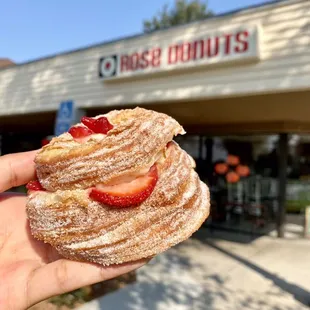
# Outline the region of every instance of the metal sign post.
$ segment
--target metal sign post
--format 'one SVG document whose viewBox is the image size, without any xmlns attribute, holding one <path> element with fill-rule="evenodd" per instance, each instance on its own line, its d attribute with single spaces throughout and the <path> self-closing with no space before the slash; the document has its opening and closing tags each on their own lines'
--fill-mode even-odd
<svg viewBox="0 0 310 310">
<path fill-rule="evenodd" d="M 310 206 L 306 206 L 305 208 L 304 223 L 304 236 L 305 238 L 309 238 L 310 236 Z"/>
</svg>

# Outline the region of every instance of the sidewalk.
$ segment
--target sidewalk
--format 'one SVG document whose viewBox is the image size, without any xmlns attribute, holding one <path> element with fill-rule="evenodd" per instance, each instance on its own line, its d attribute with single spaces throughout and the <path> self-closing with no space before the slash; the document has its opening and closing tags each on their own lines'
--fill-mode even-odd
<svg viewBox="0 0 310 310">
<path fill-rule="evenodd" d="M 153 259 L 149 264 L 138 271 L 138 282 L 121 290 L 89 303 L 79 308 L 81 310 L 143 310 L 207 310 L 211 309 L 224 310 L 252 309 L 263 310 L 290 310 L 309 309 L 310 299 L 310 241 L 304 240 L 279 240 L 268 236 L 259 238 L 250 242 L 249 236 L 236 235 L 229 233 L 217 232 L 212 235 L 206 230 L 202 230 L 189 240 Z"/>
</svg>

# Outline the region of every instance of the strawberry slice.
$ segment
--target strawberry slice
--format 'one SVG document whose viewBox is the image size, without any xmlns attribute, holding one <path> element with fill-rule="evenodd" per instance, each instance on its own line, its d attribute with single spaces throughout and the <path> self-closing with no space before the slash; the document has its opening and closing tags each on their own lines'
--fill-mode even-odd
<svg viewBox="0 0 310 310">
<path fill-rule="evenodd" d="M 113 125 L 111 124 L 110 123 L 106 117 L 100 117 L 96 119 L 89 117 L 85 117 L 84 115 L 81 120 L 82 123 L 94 132 L 97 133 L 107 134 L 109 130 L 113 129 Z"/>
<path fill-rule="evenodd" d="M 86 126 L 89 128 L 93 127 L 93 125 L 95 121 L 95 119 L 90 117 L 83 116 L 81 119 L 81 122 Z"/>
<path fill-rule="evenodd" d="M 130 182 L 116 185 L 97 185 L 96 188 L 92 189 L 89 195 L 92 199 L 107 205 L 120 208 L 134 206 L 141 204 L 144 201 L 150 196 L 154 189 L 158 179 L 158 175 L 156 165 L 153 165 L 149 171 L 146 175 L 139 177 Z"/>
<path fill-rule="evenodd" d="M 82 138 L 83 138 L 92 134 L 93 134 L 93 131 L 86 127 L 82 126 L 74 126 L 76 127 L 72 127 L 69 129 L 69 133 L 73 136 L 72 137 L 77 139 Z"/>
<path fill-rule="evenodd" d="M 30 181 L 26 186 L 26 188 L 30 191 L 45 191 L 45 190 L 42 186 L 38 180 L 33 180 L 35 181 Z"/>
</svg>

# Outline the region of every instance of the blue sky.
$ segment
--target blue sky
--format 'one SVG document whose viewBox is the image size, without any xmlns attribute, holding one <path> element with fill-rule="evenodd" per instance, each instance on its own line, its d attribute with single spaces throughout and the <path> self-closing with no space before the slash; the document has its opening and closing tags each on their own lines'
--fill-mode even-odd
<svg viewBox="0 0 310 310">
<path fill-rule="evenodd" d="M 104 41 L 142 32 L 143 20 L 152 17 L 165 3 L 172 4 L 175 0 L 59 0 L 13 0 L 1 2 L 0 34 L 1 41 L 0 48 L 0 57 L 7 57 L 18 63 L 34 59 Z M 265 2 L 264 0 L 208 0 L 209 8 L 217 14 L 236 9 Z"/>
</svg>

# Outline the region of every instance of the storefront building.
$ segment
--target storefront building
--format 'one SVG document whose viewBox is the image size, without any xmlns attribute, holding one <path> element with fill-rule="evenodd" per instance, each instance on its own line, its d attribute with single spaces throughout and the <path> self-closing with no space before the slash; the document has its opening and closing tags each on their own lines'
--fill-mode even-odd
<svg viewBox="0 0 310 310">
<path fill-rule="evenodd" d="M 60 102 L 71 100 L 89 116 L 117 108 L 140 106 L 167 113 L 174 117 L 183 125 L 190 137 L 181 141 L 198 160 L 204 160 L 210 167 L 216 160 L 216 142 L 224 136 L 239 143 L 231 143 L 229 148 L 242 150 L 241 154 L 253 154 L 241 160 L 247 164 L 256 164 L 260 148 L 281 133 L 282 152 L 287 142 L 307 144 L 303 135 L 310 132 L 310 2 L 306 0 L 287 0 L 274 2 L 210 18 L 203 21 L 104 43 L 29 62 L 0 69 L 0 133 L 2 137 L 2 153 L 37 147 L 45 136 L 53 134 L 55 117 Z M 245 139 L 239 136 L 250 136 L 252 147 L 240 141 Z M 281 166 L 286 167 L 285 157 Z M 304 151 L 307 147 L 298 147 Z"/>
</svg>

